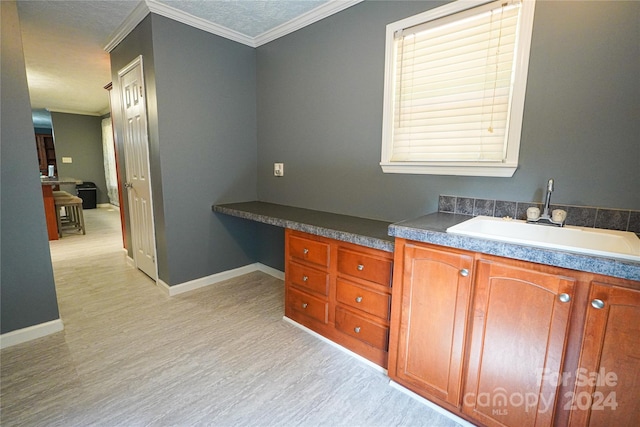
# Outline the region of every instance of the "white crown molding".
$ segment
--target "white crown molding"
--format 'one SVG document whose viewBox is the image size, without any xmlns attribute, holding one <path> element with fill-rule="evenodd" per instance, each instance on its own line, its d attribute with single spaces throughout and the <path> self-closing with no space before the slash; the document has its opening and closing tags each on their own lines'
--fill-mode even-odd
<svg viewBox="0 0 640 427">
<path fill-rule="evenodd" d="M 146 16 L 151 11 L 144 0 L 141 0 L 131 13 L 109 37 L 108 40 L 110 40 L 104 48 L 105 51 L 110 53 Z"/>
<path fill-rule="evenodd" d="M 81 115 L 94 116 L 98 116 L 98 117 L 108 113 L 109 109 L 106 110 L 106 113 L 102 114 L 99 112 L 89 112 L 81 110 L 60 109 L 54 108 L 47 108 L 47 111 L 52 112 L 70 114 Z"/>
<path fill-rule="evenodd" d="M 192 15 L 174 8 L 165 4 L 160 3 L 155 0 L 145 0 L 150 11 L 157 14 L 216 35 L 241 43 L 255 48 L 254 39 L 241 33 Z"/>
<path fill-rule="evenodd" d="M 304 14 L 274 28 L 258 36 L 253 39 L 254 48 L 270 42 L 314 23 L 357 4 L 365 0 L 330 0 L 330 1 Z"/>
<path fill-rule="evenodd" d="M 251 37 L 236 31 L 200 18 L 179 10 L 155 0 L 141 0 L 139 4 L 118 28 L 112 33 L 104 50 L 110 52 L 145 18 L 147 14 L 151 12 L 236 42 L 255 48 L 298 30 L 359 3 L 365 0 L 332 0 L 292 20 L 278 26 L 256 37 Z"/>
</svg>

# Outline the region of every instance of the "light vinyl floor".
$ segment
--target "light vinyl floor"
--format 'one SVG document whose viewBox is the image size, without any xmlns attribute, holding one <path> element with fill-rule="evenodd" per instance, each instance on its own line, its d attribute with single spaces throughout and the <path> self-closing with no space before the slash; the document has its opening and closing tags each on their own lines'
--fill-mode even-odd
<svg viewBox="0 0 640 427">
<path fill-rule="evenodd" d="M 284 291 L 282 281 L 258 272 L 169 298 L 146 276 L 127 264 L 122 246 L 118 211 L 105 208 L 84 211 L 88 235 L 65 235 L 63 239 L 50 243 L 58 300 L 65 331 L 5 349 L 1 353 L 0 426 L 19 426 L 453 426 L 457 424 L 388 385 L 387 377 L 339 350 L 282 320 Z"/>
</svg>

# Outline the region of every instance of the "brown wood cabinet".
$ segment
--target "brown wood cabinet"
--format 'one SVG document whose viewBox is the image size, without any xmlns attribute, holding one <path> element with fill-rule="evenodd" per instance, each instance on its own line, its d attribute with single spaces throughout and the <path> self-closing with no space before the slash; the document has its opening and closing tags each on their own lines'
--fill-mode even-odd
<svg viewBox="0 0 640 427">
<path fill-rule="evenodd" d="M 562 408 L 571 412 L 570 426 L 640 426 L 640 291 L 616 286 L 616 280 L 607 280 L 605 283 L 596 280 L 592 284 L 588 302 L 583 342 L 578 369 L 575 374 L 576 387 Z"/>
<path fill-rule="evenodd" d="M 56 155 L 53 136 L 45 134 L 36 134 L 35 136 L 37 149 L 40 173 L 45 176 L 48 175 L 48 165 L 53 165 L 55 176 L 58 176 L 57 167 Z"/>
<path fill-rule="evenodd" d="M 494 426 L 640 426 L 640 282 L 610 277 L 453 249 L 397 238 L 396 242 L 388 373 L 391 379 L 452 412 L 479 425 Z"/>
<path fill-rule="evenodd" d="M 460 408 L 464 351 L 472 288 L 473 255 L 461 251 L 447 250 L 397 239 L 395 253 L 396 275 L 393 296 L 394 328 L 391 335 L 389 373 L 391 378 L 416 392 L 439 402 L 449 404 L 456 408 Z"/>
<path fill-rule="evenodd" d="M 390 302 L 391 295 L 392 255 L 387 252 L 287 229 L 285 233 L 285 316 L 307 327 L 333 341 L 383 367 L 387 366 Z"/>
<path fill-rule="evenodd" d="M 508 260 L 500 261 L 480 259 L 477 263 L 472 325 L 469 346 L 469 358 L 464 390 L 463 412 L 489 426 L 547 426 L 552 424 L 558 388 L 554 381 L 541 381 L 542 377 L 550 378 L 562 372 L 564 351 L 568 333 L 569 316 L 573 302 L 575 280 L 560 274 L 536 271 L 513 265 Z"/>
</svg>

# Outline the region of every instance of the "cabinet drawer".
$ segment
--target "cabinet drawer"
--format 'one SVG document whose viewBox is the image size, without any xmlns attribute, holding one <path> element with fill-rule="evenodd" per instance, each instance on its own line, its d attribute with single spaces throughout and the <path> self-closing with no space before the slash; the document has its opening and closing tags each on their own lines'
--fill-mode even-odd
<svg viewBox="0 0 640 427">
<path fill-rule="evenodd" d="M 342 332 L 378 348 L 386 351 L 388 348 L 388 328 L 366 319 L 339 307 L 336 307 L 335 318 L 335 325 L 336 329 Z"/>
<path fill-rule="evenodd" d="M 294 311 L 302 314 L 325 324 L 328 323 L 328 302 L 316 297 L 310 295 L 306 293 L 292 288 L 287 288 L 287 306 Z"/>
<path fill-rule="evenodd" d="M 308 289 L 314 292 L 324 295 L 328 295 L 329 285 L 329 274 L 326 272 L 292 262 L 288 263 L 287 278 L 291 284 Z"/>
<path fill-rule="evenodd" d="M 337 279 L 336 299 L 341 303 L 363 311 L 381 318 L 385 320 L 389 320 L 390 295 L 376 292 L 355 285 L 340 279 Z"/>
<path fill-rule="evenodd" d="M 295 236 L 289 236 L 289 254 L 292 258 L 301 260 L 325 267 L 329 266 L 329 254 L 330 252 L 328 244 L 316 241 Z"/>
<path fill-rule="evenodd" d="M 363 279 L 386 286 L 391 286 L 392 260 L 379 258 L 363 253 L 352 251 L 343 248 L 339 248 L 337 257 L 338 259 L 338 272 Z"/>
</svg>

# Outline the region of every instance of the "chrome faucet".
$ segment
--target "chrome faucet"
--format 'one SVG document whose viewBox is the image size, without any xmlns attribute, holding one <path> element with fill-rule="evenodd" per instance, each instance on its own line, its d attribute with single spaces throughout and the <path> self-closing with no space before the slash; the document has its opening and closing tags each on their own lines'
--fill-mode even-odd
<svg viewBox="0 0 640 427">
<path fill-rule="evenodd" d="M 532 223 L 544 225 L 549 225 L 563 227 L 565 222 L 566 212 L 558 210 L 559 216 L 558 218 L 553 218 L 556 217 L 556 210 L 552 214 L 550 211 L 551 194 L 554 190 L 554 180 L 550 178 L 547 184 L 547 190 L 543 210 L 541 214 L 537 218 L 533 218 L 527 217 L 527 222 Z M 539 209 L 537 212 L 539 213 Z"/>
<path fill-rule="evenodd" d="M 541 218 L 550 218 L 549 211 L 550 202 L 551 198 L 551 194 L 554 190 L 554 181 L 553 179 L 549 179 L 547 186 L 547 190 L 545 202 Z"/>
</svg>

